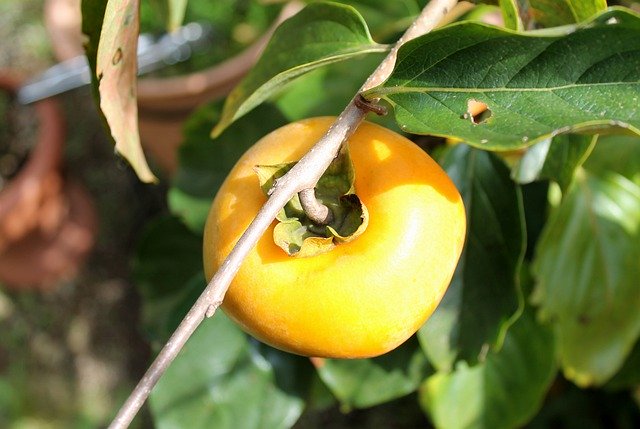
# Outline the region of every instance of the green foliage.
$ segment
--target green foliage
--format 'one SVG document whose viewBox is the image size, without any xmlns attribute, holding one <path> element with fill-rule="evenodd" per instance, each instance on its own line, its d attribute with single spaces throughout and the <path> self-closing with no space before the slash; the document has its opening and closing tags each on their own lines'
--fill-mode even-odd
<svg viewBox="0 0 640 429">
<path fill-rule="evenodd" d="M 442 301 L 434 313 L 419 331 L 419 337 L 424 349 L 432 364 L 439 370 L 451 370 L 459 358 L 473 365 L 483 359 L 490 348 L 499 347 L 505 331 L 519 313 L 522 297 L 518 278 L 526 241 L 522 216 L 522 204 L 519 189 L 510 179 L 507 167 L 494 155 L 459 144 L 447 153 L 442 163 L 447 173 L 455 183 L 463 198 L 467 214 L 467 242 L 451 283 Z"/>
<path fill-rule="evenodd" d="M 460 138 L 477 147 L 490 150 L 518 149 L 559 134 L 574 132 L 596 132 L 615 127 L 640 134 L 640 53 L 632 48 L 640 37 L 640 16 L 625 10 L 610 10 L 586 23 L 542 33 L 517 33 L 473 22 L 452 25 L 409 42 L 400 49 L 396 66 L 391 76 L 384 84 L 368 91 L 366 97 L 381 97 L 393 106 L 396 119 L 405 132 Z M 468 110 L 471 99 L 486 104 L 487 110 L 483 118 L 477 118 Z"/>
<path fill-rule="evenodd" d="M 590 18 L 597 13 L 606 9 L 607 5 L 605 0 L 516 0 L 523 4 L 519 7 L 526 6 L 528 9 L 528 13 L 537 24 L 544 27 L 552 27 L 572 23 L 581 22 Z"/>
<path fill-rule="evenodd" d="M 250 339 L 232 322 L 222 312 L 204 322 L 189 341 L 154 390 L 149 400 L 159 429 L 180 427 L 198 428 L 256 428 L 275 429 L 292 427 L 304 408 L 304 379 L 309 377 L 310 372 L 304 370 L 306 362 L 300 358 L 271 349 Z"/>
<path fill-rule="evenodd" d="M 565 193 L 572 181 L 575 170 L 586 160 L 597 141 L 598 136 L 587 136 L 572 134 L 559 136 L 541 141 L 528 149 L 511 173 L 513 179 L 519 183 L 530 183 L 534 181 L 547 179 L 556 182 Z"/>
<path fill-rule="evenodd" d="M 143 300 L 142 319 L 143 329 L 151 342 L 158 346 L 165 342 L 203 289 L 204 277 L 201 260 L 202 237 L 193 233 L 176 217 L 163 217 L 147 227 L 139 243 L 133 267 L 137 288 Z"/>
<path fill-rule="evenodd" d="M 168 0 L 168 21 L 167 26 L 169 30 L 173 30 L 180 26 L 184 19 L 187 6 L 187 0 Z"/>
<path fill-rule="evenodd" d="M 499 0 L 502 11 L 505 27 L 519 31 L 532 29 L 539 26 L 546 27 L 551 27 L 581 22 L 590 18 L 597 13 L 606 9 L 607 5 L 605 0 Z"/>
<path fill-rule="evenodd" d="M 640 156 L 639 139 L 634 137 L 620 136 L 610 136 L 601 138 L 593 151 L 593 155 L 588 158 L 585 163 L 585 168 L 593 173 L 598 174 L 614 171 L 630 180 L 640 187 Z"/>
<path fill-rule="evenodd" d="M 637 427 L 640 415 L 627 390 L 640 386 L 640 109 L 640 16 L 627 7 L 607 9 L 604 0 L 499 0 L 505 29 L 467 20 L 444 27 L 402 46 L 392 77 L 367 94 L 388 101 L 400 129 L 426 148 L 438 147 L 442 165 L 461 191 L 468 216 L 468 235 L 462 258 L 442 303 L 416 336 L 394 351 L 374 359 L 316 362 L 315 369 L 307 360 L 271 349 L 249 338 L 221 313 L 204 323 L 154 391 L 150 406 L 157 427 L 291 427 L 306 408 L 338 401 L 344 411 L 384 404 L 418 391 L 420 406 L 437 428 L 507 428 L 524 426 L 533 418 L 532 427 Z M 372 41 L 389 42 L 410 22 L 424 2 L 412 1 L 355 0 L 338 3 L 313 2 L 277 30 L 260 61 L 227 99 L 223 110 L 220 104 L 205 106 L 191 118 L 180 154 L 180 167 L 170 186 L 169 201 L 173 215 L 147 227 L 134 264 L 143 306 L 143 326 L 155 346 L 164 341 L 204 286 L 201 262 L 201 233 L 211 200 L 233 164 L 253 142 L 284 123 L 313 115 L 338 114 L 378 63 L 387 47 Z M 106 1 L 84 0 L 85 26 L 90 37 L 89 58 L 93 68 Z M 463 143 L 441 151 L 442 140 L 421 135 L 455 138 Z M 211 126 L 217 123 L 218 139 L 210 140 Z M 471 99 L 487 110 L 472 111 Z"/>
<path fill-rule="evenodd" d="M 628 389 L 633 388 L 638 385 L 640 385 L 640 342 L 637 342 L 627 358 L 626 362 L 613 378 L 604 386 L 610 390 Z"/>
<path fill-rule="evenodd" d="M 213 141 L 209 137 L 211 125 L 220 119 L 221 103 L 216 102 L 200 109 L 190 118 L 185 127 L 185 140 L 179 150 L 179 167 L 173 179 L 169 195 L 169 204 L 173 213 L 182 217 L 192 230 L 202 233 L 211 202 L 217 190 L 235 163 L 250 146 L 265 134 L 287 123 L 286 119 L 278 109 L 266 104 L 260 106 L 236 122 L 219 137 Z"/>
<path fill-rule="evenodd" d="M 318 366 L 318 372 L 321 378 L 346 409 L 355 408 L 365 408 L 380 404 L 406 395 L 415 391 L 425 377 L 432 372 L 425 356 L 421 351 L 418 342 L 411 338 L 405 345 L 380 357 L 369 359 L 343 360 L 325 359 Z"/>
<path fill-rule="evenodd" d="M 243 115 L 275 93 L 280 88 L 297 77 L 321 66 L 368 54 L 387 50 L 385 46 L 377 44 L 372 40 L 365 22 L 355 9 L 335 3 L 312 3 L 302 11 L 282 24 L 276 31 L 257 64 L 227 98 L 221 119 L 213 131 L 213 136 L 217 136 L 232 122 Z"/>
<path fill-rule="evenodd" d="M 638 283 L 640 266 L 640 187 L 614 171 L 598 175 L 581 170 L 573 186 L 550 216 L 538 246 L 534 268 L 538 281 L 532 300 L 539 306 L 540 316 L 554 327 L 559 345 L 559 353 L 565 375 L 580 385 L 602 384 L 618 371 L 640 334 L 640 289 Z"/>
<path fill-rule="evenodd" d="M 473 366 L 461 361 L 454 370 L 439 372 L 425 380 L 421 390 L 421 404 L 430 414 L 434 423 L 437 428 L 489 428 L 493 429 L 519 427 L 529 419 L 540 407 L 547 390 L 554 378 L 556 371 L 552 331 L 535 323 L 531 311 L 526 311 L 508 332 L 502 348 L 496 352 L 490 352 L 482 363 Z"/>
</svg>

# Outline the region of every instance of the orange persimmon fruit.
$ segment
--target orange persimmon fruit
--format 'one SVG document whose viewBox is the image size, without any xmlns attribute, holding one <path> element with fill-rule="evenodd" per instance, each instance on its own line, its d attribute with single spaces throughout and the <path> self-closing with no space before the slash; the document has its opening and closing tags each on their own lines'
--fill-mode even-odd
<svg viewBox="0 0 640 429">
<path fill-rule="evenodd" d="M 466 227 L 465 209 L 459 192 L 443 170 L 425 152 L 403 136 L 377 125 L 364 122 L 350 138 L 348 144 L 355 171 L 355 192 L 369 212 L 367 229 L 353 241 L 337 244 L 331 251 L 308 257 L 291 257 L 273 242 L 274 222 L 243 262 L 227 293 L 222 306 L 225 312 L 247 332 L 263 342 L 286 351 L 308 356 L 342 358 L 360 358 L 377 356 L 394 349 L 415 333 L 436 308 L 450 282 L 464 244 Z M 209 280 L 214 274 L 266 200 L 253 168 L 257 165 L 279 164 L 298 160 L 321 138 L 335 118 L 322 117 L 298 121 L 277 129 L 260 140 L 241 157 L 219 190 L 210 210 L 205 229 L 204 242 L 205 273 Z"/>
</svg>

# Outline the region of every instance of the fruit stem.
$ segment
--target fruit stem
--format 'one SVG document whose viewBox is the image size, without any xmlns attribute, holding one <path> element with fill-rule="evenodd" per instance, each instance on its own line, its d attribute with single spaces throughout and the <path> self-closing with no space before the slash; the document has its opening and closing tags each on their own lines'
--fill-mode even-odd
<svg viewBox="0 0 640 429">
<path fill-rule="evenodd" d="M 266 202 L 239 240 L 161 351 L 120 409 L 108 429 L 120 429 L 127 428 L 148 397 L 153 388 L 205 317 L 211 317 L 221 304 L 232 280 L 238 271 L 244 259 L 254 247 L 280 211 L 295 194 L 308 189 L 313 189 L 340 149 L 342 145 L 353 133 L 364 118 L 367 112 L 357 107 L 354 100 L 360 93 L 380 84 L 391 74 L 399 47 L 407 41 L 431 31 L 452 9 L 459 0 L 431 0 L 418 17 L 399 40 L 323 137 L 289 172 L 277 180 Z"/>
<path fill-rule="evenodd" d="M 330 209 L 317 199 L 315 195 L 315 188 L 307 188 L 298 193 L 302 208 L 311 221 L 318 225 L 328 225 L 333 219 L 333 215 Z"/>
</svg>

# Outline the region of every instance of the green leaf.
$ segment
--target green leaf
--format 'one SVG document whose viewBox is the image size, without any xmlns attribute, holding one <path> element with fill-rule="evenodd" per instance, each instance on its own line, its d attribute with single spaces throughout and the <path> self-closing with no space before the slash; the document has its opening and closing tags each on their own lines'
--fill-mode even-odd
<svg viewBox="0 0 640 429">
<path fill-rule="evenodd" d="M 538 240 L 546 223 L 549 212 L 549 192 L 550 184 L 547 182 L 535 182 L 533 183 L 521 186 L 522 195 L 523 197 L 524 215 L 526 228 L 527 248 L 525 255 L 525 262 L 529 262 L 532 260 Z M 523 296 L 528 296 L 530 291 L 523 287 Z M 527 272 L 527 277 L 520 277 L 523 281 L 528 277 L 533 276 Z M 526 286 L 525 281 L 521 285 Z"/>
<path fill-rule="evenodd" d="M 528 29 L 523 16 L 526 16 L 527 11 L 526 6 L 527 0 L 499 0 L 499 3 L 505 27 L 512 30 L 521 31 Z"/>
<path fill-rule="evenodd" d="M 605 386 L 606 389 L 614 390 L 634 388 L 635 387 L 640 386 L 640 341 L 637 342 L 627 358 L 624 364 L 618 372 Z"/>
<path fill-rule="evenodd" d="M 520 31 L 533 29 L 536 25 L 544 27 L 553 27 L 582 22 L 603 11 L 607 8 L 606 0 L 499 0 L 500 5 L 505 23 L 505 27 Z"/>
<path fill-rule="evenodd" d="M 300 77 L 286 87 L 276 100 L 276 104 L 291 121 L 295 121 L 316 116 L 338 115 L 344 108 L 366 79 L 375 69 L 383 59 L 383 54 L 372 54 L 367 56 L 333 64 L 312 71 Z"/>
<path fill-rule="evenodd" d="M 284 428 L 292 426 L 302 411 L 313 373 L 307 360 L 275 350 L 250 339 L 220 312 L 211 320 L 205 320 L 152 393 L 150 401 L 153 417 L 158 428 L 187 427 L 196 429 L 213 427 Z M 175 217 L 166 217 L 155 222 L 145 231 L 139 247 L 134 269 L 138 289 L 143 299 L 143 316 L 145 329 L 157 345 L 164 343 L 206 285 L 201 264 L 201 238 L 193 233 Z"/>
<path fill-rule="evenodd" d="M 540 411 L 525 428 L 530 429 L 547 429 L 551 428 L 574 429 L 600 429 L 605 428 L 634 429 L 640 426 L 640 416 L 638 404 L 629 392 L 606 392 L 602 389 L 582 389 L 559 377 L 550 390 L 544 405 Z"/>
<path fill-rule="evenodd" d="M 547 391 L 557 371 L 554 355 L 553 336 L 550 330 L 535 323 L 533 316 L 527 310 L 507 333 L 503 347 L 497 352 L 490 352 L 485 362 L 472 367 L 461 361 L 452 372 L 439 372 L 427 379 L 421 389 L 421 405 L 429 414 L 436 428 L 457 429 L 485 428 L 494 429 L 520 427 L 530 419 L 540 407 Z"/>
<path fill-rule="evenodd" d="M 167 25 L 169 31 L 173 31 L 181 25 L 182 25 L 184 19 L 187 6 L 187 0 L 167 0 L 169 13 Z"/>
<path fill-rule="evenodd" d="M 585 171 L 577 176 L 574 184 L 550 217 L 539 242 L 533 267 L 538 283 L 532 296 L 533 302 L 539 305 L 539 316 L 551 324 L 556 332 L 560 357 L 565 376 L 580 386 L 603 384 L 618 371 L 640 334 L 640 289 L 637 282 L 640 274 L 640 187 L 619 174 L 613 173 L 595 175 Z"/>
<path fill-rule="evenodd" d="M 203 233 L 206 221 L 210 208 L 213 197 L 203 197 L 192 194 L 178 186 L 173 186 L 169 188 L 167 195 L 167 200 L 171 213 L 179 217 L 193 232 Z M 205 173 L 195 175 L 196 180 L 201 178 L 204 179 Z M 217 191 L 217 187 L 212 189 Z"/>
<path fill-rule="evenodd" d="M 393 351 L 376 358 L 348 360 L 322 359 L 318 366 L 318 374 L 345 408 L 364 408 L 383 403 L 407 395 L 416 390 L 422 381 L 431 371 L 426 359 L 415 339 L 412 339 Z"/>
<path fill-rule="evenodd" d="M 609 171 L 614 171 L 632 181 L 640 187 L 640 138 L 632 136 L 605 136 L 600 138 L 592 153 L 585 163 L 585 168 L 590 171 L 599 174 L 605 173 Z"/>
<path fill-rule="evenodd" d="M 147 182 L 152 182 L 156 180 L 147 163 L 141 147 L 138 128 L 138 118 L 136 88 L 137 76 L 137 48 L 139 29 L 138 15 L 139 11 L 139 0 L 108 0 L 106 4 L 102 1 L 83 0 L 83 13 L 90 22 L 82 27 L 88 31 L 89 40 L 87 54 L 92 70 L 92 82 L 98 93 L 100 107 L 115 142 L 115 148 L 131 165 L 141 180 Z M 104 9 L 103 21 L 96 12 Z M 89 25 L 98 26 L 89 30 Z M 92 11 L 93 6 L 96 10 Z"/>
<path fill-rule="evenodd" d="M 456 360 L 463 359 L 472 364 L 482 360 L 490 347 L 500 347 L 505 332 L 521 310 L 521 294 L 518 275 L 525 248 L 525 238 L 522 203 L 519 188 L 509 179 L 509 171 L 499 159 L 490 153 L 474 149 L 462 144 L 452 148 L 443 161 L 443 167 L 456 185 L 462 196 L 467 214 L 467 241 L 451 283 L 440 304 L 418 333 L 422 346 L 433 365 L 440 370 L 452 369 Z"/>
<path fill-rule="evenodd" d="M 286 87 L 275 101 L 276 105 L 291 122 L 307 118 L 319 116 L 338 116 L 369 76 L 382 61 L 385 54 L 371 54 L 366 56 L 328 65 L 310 72 L 300 77 Z M 368 115 L 367 120 L 401 133 L 392 115 Z"/>
<path fill-rule="evenodd" d="M 419 134 L 428 134 L 459 138 L 472 145 L 486 149 L 517 149 L 560 134 L 575 132 L 596 132 L 613 127 L 640 135 L 640 51 L 636 42 L 640 39 L 640 16 L 625 9 L 611 9 L 588 23 L 539 32 L 519 33 L 471 22 L 455 24 L 433 32 L 407 43 L 400 49 L 396 66 L 390 78 L 380 86 L 367 92 L 367 97 L 382 97 L 393 106 L 396 119 L 404 131 Z M 468 114 L 470 103 L 487 105 L 482 118 Z"/>
<path fill-rule="evenodd" d="M 185 127 L 185 140 L 179 149 L 179 165 L 169 192 L 169 204 L 172 212 L 182 218 L 192 230 L 199 232 L 203 231 L 211 202 L 220 186 L 241 155 L 263 136 L 288 122 L 278 109 L 269 104 L 263 104 L 235 123 L 213 142 L 210 137 L 210 126 L 220 118 L 221 103 L 212 103 L 197 110 L 190 118 Z"/>
<path fill-rule="evenodd" d="M 529 13 L 536 22 L 545 27 L 553 27 L 566 24 L 577 23 L 584 21 L 607 8 L 607 4 L 606 0 L 518 0 L 524 3 L 528 3 Z"/>
<path fill-rule="evenodd" d="M 573 179 L 575 172 L 585 161 L 595 146 L 598 138 L 597 136 L 586 136 L 571 134 L 558 136 L 552 139 L 547 139 L 539 142 L 529 148 L 512 171 L 512 177 L 519 183 L 524 184 L 539 180 L 547 179 L 555 181 L 565 193 Z"/>
<path fill-rule="evenodd" d="M 188 342 L 151 393 L 150 405 L 156 428 L 163 429 L 187 427 L 191 429 L 210 428 L 251 429 L 256 428 L 290 428 L 303 411 L 306 381 L 311 373 L 306 359 L 276 351 L 251 340 L 220 311 L 211 319 L 205 320 Z"/>
<path fill-rule="evenodd" d="M 133 271 L 136 287 L 142 298 L 142 323 L 147 336 L 158 344 L 166 340 L 206 285 L 202 267 L 202 237 L 193 233 L 178 218 L 167 216 L 154 221 L 146 228 L 138 244 L 133 266 Z"/>
<path fill-rule="evenodd" d="M 304 74 L 321 66 L 371 53 L 386 51 L 387 47 L 375 43 L 371 38 L 365 22 L 353 7 L 332 3 L 311 3 L 296 15 L 281 24 L 277 29 L 258 62 L 249 73 L 227 98 L 221 118 L 212 133 L 217 136 L 234 121 L 273 95 L 287 83 Z"/>
<path fill-rule="evenodd" d="M 145 299 L 152 299 L 172 294 L 175 290 L 202 270 L 202 237 L 191 232 L 178 218 L 171 216 L 165 216 L 154 221 L 145 229 L 137 246 L 136 257 L 133 265 L 134 275 L 140 292 Z"/>
<path fill-rule="evenodd" d="M 397 0 L 393 1 L 383 0 L 348 0 L 339 2 L 352 6 L 362 15 L 372 34 L 377 40 L 395 42 L 397 34 L 403 31 L 413 22 L 420 12 L 424 2 L 413 0 Z M 363 79 L 360 84 L 364 83 Z"/>
</svg>

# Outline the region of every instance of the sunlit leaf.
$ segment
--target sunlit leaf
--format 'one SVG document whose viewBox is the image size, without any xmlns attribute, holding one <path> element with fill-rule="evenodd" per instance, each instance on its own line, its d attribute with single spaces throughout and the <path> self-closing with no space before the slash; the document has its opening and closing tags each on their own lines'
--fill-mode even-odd
<svg viewBox="0 0 640 429">
<path fill-rule="evenodd" d="M 167 0 L 168 4 L 168 11 L 169 13 L 167 26 L 170 31 L 174 30 L 181 25 L 182 25 L 184 18 L 187 5 L 187 0 Z"/>
<path fill-rule="evenodd" d="M 383 60 L 385 54 L 371 54 L 360 58 L 355 58 L 345 62 L 336 63 L 314 70 L 300 77 L 287 86 L 275 101 L 276 105 L 291 122 L 315 116 L 338 116 L 342 111 L 367 78 Z M 397 132 L 401 132 L 391 114 L 382 116 L 371 114 L 366 119 L 381 125 Z"/>
<path fill-rule="evenodd" d="M 406 132 L 457 137 L 475 146 L 487 149 L 517 149 L 559 134 L 574 132 L 596 132 L 613 128 L 640 135 L 640 50 L 637 43 L 640 38 L 640 16 L 628 10 L 617 9 L 608 11 L 588 23 L 541 32 L 517 33 L 498 28 L 471 22 L 455 24 L 409 42 L 400 49 L 395 70 L 387 81 L 366 94 L 370 97 L 382 97 L 393 106 L 397 121 Z M 471 105 L 486 105 L 480 115 L 471 112 Z"/>
<path fill-rule="evenodd" d="M 377 44 L 372 40 L 365 22 L 353 7 L 332 3 L 312 3 L 300 12 L 280 25 L 257 63 L 239 85 L 231 92 L 226 101 L 221 119 L 213 131 L 213 135 L 218 135 L 235 120 L 247 113 L 295 78 L 321 66 L 371 53 L 385 51 L 387 47 Z"/>
<path fill-rule="evenodd" d="M 505 27 L 509 29 L 520 31 L 527 29 L 526 15 L 528 11 L 527 8 L 527 0 L 499 0 L 499 3 Z"/>
<path fill-rule="evenodd" d="M 598 174 L 614 171 L 632 181 L 640 187 L 640 138 L 633 136 L 604 136 L 599 138 L 598 143 L 594 149 L 592 155 L 585 161 L 585 168 L 588 170 Z"/>
<path fill-rule="evenodd" d="M 597 136 L 587 136 L 571 134 L 559 136 L 539 142 L 529 148 L 512 171 L 512 177 L 518 182 L 524 184 L 538 180 L 547 179 L 555 181 L 559 185 L 563 192 L 567 190 L 573 179 L 575 172 L 585 161 L 597 142 Z"/>
<path fill-rule="evenodd" d="M 419 0 L 348 0 L 340 2 L 354 7 L 363 17 L 374 37 L 382 42 L 395 42 L 394 36 L 403 31 L 410 25 L 420 12 L 423 2 Z"/>
<path fill-rule="evenodd" d="M 584 171 L 576 177 L 574 184 L 550 217 L 538 245 L 534 267 L 537 283 L 532 299 L 539 307 L 539 317 L 552 325 L 556 333 L 561 361 L 565 376 L 582 386 L 604 383 L 619 370 L 640 334 L 640 290 L 638 283 L 640 272 L 640 187 L 621 175 L 611 172 L 597 175 Z"/>
</svg>

